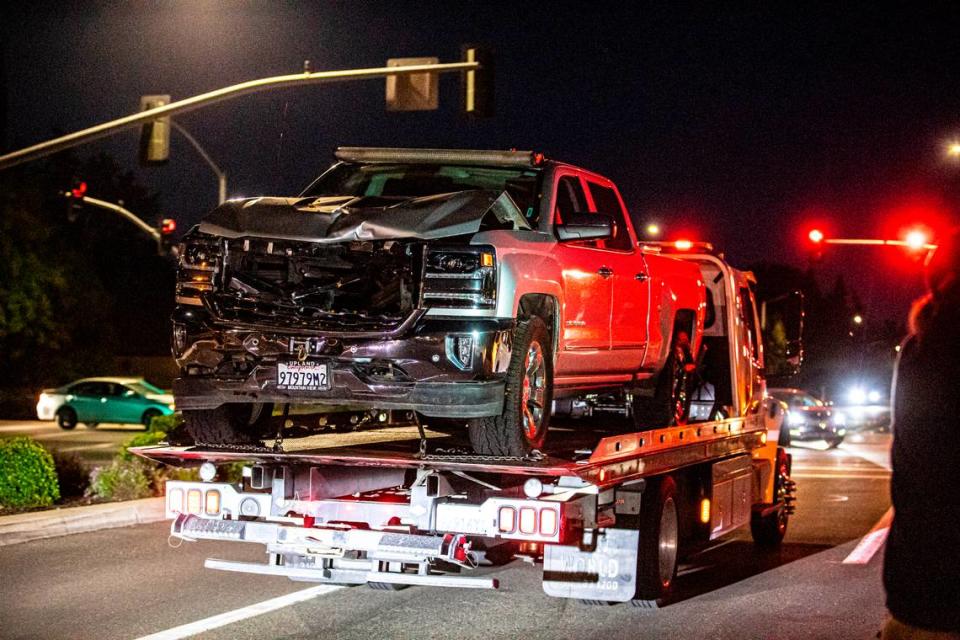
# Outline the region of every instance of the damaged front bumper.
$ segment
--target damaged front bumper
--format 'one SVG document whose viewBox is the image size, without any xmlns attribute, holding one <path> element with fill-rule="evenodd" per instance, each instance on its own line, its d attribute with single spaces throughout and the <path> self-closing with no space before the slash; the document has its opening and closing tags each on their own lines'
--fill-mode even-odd
<svg viewBox="0 0 960 640">
<path fill-rule="evenodd" d="M 502 411 L 505 387 L 504 379 L 510 356 L 510 341 L 514 324 L 513 320 L 420 317 L 400 335 L 360 336 L 344 333 L 309 334 L 305 332 L 217 322 L 200 310 L 181 308 L 174 318 L 174 354 L 184 375 L 173 383 L 177 409 L 212 409 L 226 403 L 268 402 L 282 404 L 319 405 L 335 410 L 389 409 L 417 411 L 431 417 L 469 418 L 499 415 Z M 324 364 L 329 378 L 324 388 L 307 390 L 282 388 L 278 383 L 278 365 L 293 363 Z"/>
</svg>

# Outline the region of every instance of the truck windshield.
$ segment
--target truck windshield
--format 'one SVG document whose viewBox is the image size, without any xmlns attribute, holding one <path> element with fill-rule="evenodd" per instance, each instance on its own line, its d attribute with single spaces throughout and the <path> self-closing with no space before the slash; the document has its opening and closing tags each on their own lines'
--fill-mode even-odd
<svg viewBox="0 0 960 640">
<path fill-rule="evenodd" d="M 366 165 L 346 163 L 339 163 L 324 173 L 301 194 L 305 197 L 316 196 L 360 196 L 408 198 L 478 189 L 507 191 L 531 225 L 536 224 L 539 214 L 539 199 L 541 175 L 540 170 L 495 167 L 419 164 L 374 164 Z"/>
</svg>

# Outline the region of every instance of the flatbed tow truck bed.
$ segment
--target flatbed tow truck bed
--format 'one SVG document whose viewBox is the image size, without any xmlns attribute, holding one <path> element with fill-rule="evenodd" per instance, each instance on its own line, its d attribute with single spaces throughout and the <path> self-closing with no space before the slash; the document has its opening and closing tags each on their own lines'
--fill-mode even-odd
<svg viewBox="0 0 960 640">
<path fill-rule="evenodd" d="M 696 462 L 749 452 L 763 445 L 766 439 L 766 429 L 759 415 L 631 433 L 604 436 L 597 442 L 590 432 L 554 431 L 550 449 L 524 458 L 486 456 L 464 453 L 456 446 L 446 449 L 440 447 L 422 452 L 411 446 L 416 444 L 416 438 L 347 446 L 331 446 L 325 443 L 329 436 L 321 435 L 284 441 L 279 449 L 259 447 L 156 446 L 133 448 L 133 452 L 145 458 L 174 466 L 197 466 L 203 462 L 234 463 L 359 467 L 380 467 L 473 473 L 555 477 L 576 477 L 602 488 L 645 476 L 660 474 Z M 446 441 L 432 433 L 427 442 Z"/>
</svg>

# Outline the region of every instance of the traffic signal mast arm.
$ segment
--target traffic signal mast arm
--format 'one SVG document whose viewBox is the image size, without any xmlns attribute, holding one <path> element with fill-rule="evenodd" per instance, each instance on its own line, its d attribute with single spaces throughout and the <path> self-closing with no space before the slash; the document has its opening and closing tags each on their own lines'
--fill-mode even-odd
<svg viewBox="0 0 960 640">
<path fill-rule="evenodd" d="M 874 239 L 861 238 L 828 238 L 821 240 L 824 244 L 847 245 L 886 246 L 896 246 L 914 249 L 935 250 L 938 245 L 925 242 L 921 243 L 915 243 L 908 240 Z"/>
<path fill-rule="evenodd" d="M 87 204 L 113 212 L 130 221 L 156 241 L 159 245 L 162 240 L 161 233 L 156 229 L 152 227 L 130 211 L 116 204 L 89 196 L 83 195 L 77 198 L 70 192 L 67 192 L 67 197 L 78 199 L 85 204 Z"/>
<path fill-rule="evenodd" d="M 226 87 L 107 122 L 0 156 L 0 170 L 42 157 L 73 146 L 109 135 L 119 130 L 128 128 L 166 116 L 183 113 L 239 96 L 269 89 L 369 78 L 375 78 L 423 73 L 443 73 L 457 71 L 475 71 L 481 68 L 480 62 L 468 62 L 416 65 L 302 73 L 257 79 Z"/>
</svg>

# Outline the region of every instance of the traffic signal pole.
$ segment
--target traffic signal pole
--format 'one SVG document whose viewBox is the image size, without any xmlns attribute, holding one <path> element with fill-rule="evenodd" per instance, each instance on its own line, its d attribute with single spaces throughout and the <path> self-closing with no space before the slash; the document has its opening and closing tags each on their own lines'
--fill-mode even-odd
<svg viewBox="0 0 960 640">
<path fill-rule="evenodd" d="M 210 156 L 194 137 L 183 127 L 175 121 L 171 119 L 170 124 L 176 130 L 187 140 L 207 163 L 218 179 L 218 204 L 222 204 L 226 201 L 227 185 L 227 180 L 225 172 L 216 164 Z"/>
<path fill-rule="evenodd" d="M 119 215 L 135 225 L 151 237 L 160 246 L 162 239 L 161 233 L 149 225 L 133 213 L 126 209 L 116 204 L 85 195 L 77 199 L 86 204 L 110 211 Z M 66 197 L 73 198 L 71 193 L 67 192 Z"/>
<path fill-rule="evenodd" d="M 226 87 L 107 122 L 0 156 L 0 170 L 49 155 L 74 146 L 110 135 L 120 130 L 127 129 L 158 118 L 187 112 L 243 95 L 273 89 L 361 79 L 408 75 L 422 73 L 439 73 L 477 71 L 482 67 L 478 61 L 463 62 L 402 66 L 301 73 L 257 79 Z"/>
</svg>

